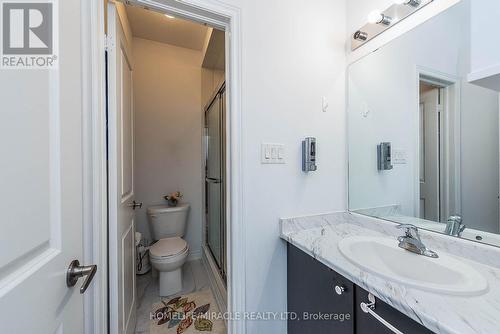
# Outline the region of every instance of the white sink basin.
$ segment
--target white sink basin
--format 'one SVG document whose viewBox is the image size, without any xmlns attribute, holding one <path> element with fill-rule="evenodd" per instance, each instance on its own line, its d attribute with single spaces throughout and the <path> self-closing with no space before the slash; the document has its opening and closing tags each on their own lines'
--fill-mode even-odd
<svg viewBox="0 0 500 334">
<path fill-rule="evenodd" d="M 398 247 L 398 241 L 394 239 L 374 237 L 349 237 L 339 242 L 339 248 L 342 254 L 354 264 L 373 274 L 382 276 L 388 279 L 399 283 L 426 291 L 454 295 L 478 295 L 488 291 L 488 282 L 482 275 L 469 265 L 456 258 L 438 251 L 439 258 L 432 258 L 412 253 Z"/>
</svg>

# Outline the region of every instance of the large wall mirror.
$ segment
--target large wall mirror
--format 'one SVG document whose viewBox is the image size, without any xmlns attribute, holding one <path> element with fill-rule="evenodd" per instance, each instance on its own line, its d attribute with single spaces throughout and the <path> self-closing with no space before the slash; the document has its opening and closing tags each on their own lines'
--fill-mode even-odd
<svg viewBox="0 0 500 334">
<path fill-rule="evenodd" d="M 473 26 L 475 18 L 470 1 L 464 0 L 349 66 L 348 130 L 349 152 L 349 207 L 351 211 L 400 223 L 410 223 L 422 228 L 493 245 L 500 246 L 499 184 L 499 92 L 469 82 L 472 61 L 477 47 L 481 47 L 474 35 L 492 36 L 481 39 L 483 43 L 498 43 L 495 32 L 479 31 Z M 482 15 L 494 15 L 496 21 L 499 14 L 482 11 Z"/>
</svg>

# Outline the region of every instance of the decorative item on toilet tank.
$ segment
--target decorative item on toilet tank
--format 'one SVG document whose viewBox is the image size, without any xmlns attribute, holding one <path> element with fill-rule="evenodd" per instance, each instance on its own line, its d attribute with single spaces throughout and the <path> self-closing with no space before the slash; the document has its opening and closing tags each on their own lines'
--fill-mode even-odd
<svg viewBox="0 0 500 334">
<path fill-rule="evenodd" d="M 180 191 L 176 191 L 176 192 L 171 193 L 168 195 L 164 196 L 164 198 L 167 202 L 170 207 L 175 207 L 178 205 L 178 201 L 183 197 L 182 193 Z"/>
</svg>

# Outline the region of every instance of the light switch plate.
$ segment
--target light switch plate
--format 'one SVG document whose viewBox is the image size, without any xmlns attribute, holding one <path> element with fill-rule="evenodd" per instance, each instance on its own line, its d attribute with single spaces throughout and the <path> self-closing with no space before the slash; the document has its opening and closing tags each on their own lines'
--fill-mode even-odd
<svg viewBox="0 0 500 334">
<path fill-rule="evenodd" d="M 286 162 L 285 145 L 281 144 L 265 143 L 261 143 L 261 164 L 285 164 Z"/>
<path fill-rule="evenodd" d="M 399 149 L 395 149 L 392 153 L 392 163 L 394 164 L 403 165 L 407 164 L 407 152 L 404 150 Z"/>
</svg>

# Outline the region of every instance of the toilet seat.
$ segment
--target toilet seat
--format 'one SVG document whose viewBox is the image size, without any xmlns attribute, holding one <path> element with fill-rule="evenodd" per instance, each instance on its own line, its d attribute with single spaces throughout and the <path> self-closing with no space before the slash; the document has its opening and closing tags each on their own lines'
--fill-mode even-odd
<svg viewBox="0 0 500 334">
<path fill-rule="evenodd" d="M 150 247 L 150 258 L 158 260 L 163 260 L 177 256 L 186 253 L 188 250 L 188 245 L 186 241 L 179 237 L 173 237 L 171 238 L 165 238 L 158 241 Z"/>
</svg>

